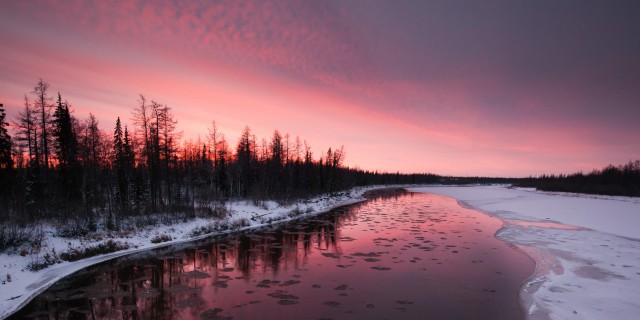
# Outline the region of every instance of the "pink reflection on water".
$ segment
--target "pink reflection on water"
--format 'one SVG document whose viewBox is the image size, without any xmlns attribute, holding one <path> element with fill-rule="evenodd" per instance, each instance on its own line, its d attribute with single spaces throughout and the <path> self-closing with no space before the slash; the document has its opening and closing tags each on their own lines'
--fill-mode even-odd
<svg viewBox="0 0 640 320">
<path fill-rule="evenodd" d="M 173 319 L 213 319 L 224 317 L 238 319 L 297 318 L 372 319 L 423 318 L 427 315 L 433 318 L 462 319 L 524 319 L 518 297 L 520 284 L 533 273 L 533 260 L 493 236 L 503 223 L 499 220 L 476 211 L 460 207 L 454 199 L 436 195 L 407 194 L 394 197 L 378 198 L 310 219 L 293 222 L 277 229 L 188 244 L 180 248 L 168 248 L 106 263 L 71 277 L 44 293 L 16 317 L 43 313 L 58 318 L 72 318 L 76 312 L 98 319 L 113 318 Z"/>
</svg>

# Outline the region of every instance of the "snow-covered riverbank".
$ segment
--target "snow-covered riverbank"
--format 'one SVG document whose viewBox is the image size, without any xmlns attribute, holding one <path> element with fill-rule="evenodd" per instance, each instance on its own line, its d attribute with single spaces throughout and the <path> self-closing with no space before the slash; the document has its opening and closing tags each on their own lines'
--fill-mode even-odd
<svg viewBox="0 0 640 320">
<path fill-rule="evenodd" d="M 497 237 L 514 244 L 534 258 L 537 263 L 536 274 L 522 287 L 522 298 L 531 319 L 637 319 L 640 312 L 640 199 L 636 198 L 541 192 L 528 189 L 515 189 L 502 186 L 435 186 L 408 189 L 412 191 L 440 194 L 458 199 L 462 205 L 483 211 L 505 221 L 505 227 L 498 232 Z"/>
<path fill-rule="evenodd" d="M 542 192 L 526 189 L 514 189 L 501 186 L 429 186 L 409 188 L 410 191 L 440 194 L 458 199 L 462 205 L 483 211 L 505 220 L 505 227 L 498 232 L 497 237 L 518 246 L 537 261 L 536 274 L 523 285 L 522 298 L 531 319 L 636 319 L 640 311 L 640 225 L 640 198 L 598 196 Z M 204 226 L 206 230 L 214 229 L 214 220 L 196 219 L 171 226 L 157 225 L 109 237 L 94 237 L 81 240 L 56 237 L 54 230 L 45 228 L 43 251 L 63 252 L 71 248 L 82 248 L 102 243 L 110 239 L 128 243 L 130 249 L 109 254 L 101 255 L 74 262 L 59 263 L 37 272 L 26 271 L 26 267 L 35 256 L 0 253 L 0 318 L 6 317 L 55 282 L 65 276 L 93 264 L 134 252 L 204 237 L 209 235 L 193 236 L 193 231 Z M 227 224 L 244 225 L 240 230 L 264 226 L 271 220 L 284 221 L 317 214 L 339 206 L 364 200 L 363 193 L 376 187 L 353 190 L 339 196 L 318 198 L 288 206 L 280 206 L 272 202 L 259 207 L 245 202 L 233 202 L 226 207 L 233 213 L 226 220 Z M 171 235 L 172 241 L 159 244 L 152 243 L 150 239 L 161 235 Z"/>
<path fill-rule="evenodd" d="M 285 206 L 272 202 L 267 202 L 259 207 L 244 201 L 227 203 L 226 207 L 231 214 L 222 221 L 200 218 L 181 223 L 169 225 L 156 225 L 120 233 L 105 233 L 89 235 L 80 239 L 63 238 L 51 227 L 44 226 L 42 247 L 38 255 L 0 252 L 0 319 L 7 317 L 41 292 L 63 277 L 94 264 L 135 252 L 182 242 L 190 241 L 220 233 L 233 232 L 266 226 L 270 223 L 282 222 L 325 212 L 337 207 L 365 200 L 362 195 L 367 191 L 385 187 L 376 187 L 359 188 L 331 197 L 325 196 Z M 129 249 L 107 254 L 100 255 L 73 262 L 58 263 L 36 272 L 28 271 L 26 267 L 36 259 L 41 259 L 45 253 L 60 253 L 73 249 L 79 250 L 104 243 L 109 240 L 117 241 L 128 244 Z M 237 227 L 223 232 L 206 233 L 207 231 L 219 229 L 221 224 Z M 150 240 L 158 236 L 171 237 L 171 241 L 155 244 Z"/>
</svg>

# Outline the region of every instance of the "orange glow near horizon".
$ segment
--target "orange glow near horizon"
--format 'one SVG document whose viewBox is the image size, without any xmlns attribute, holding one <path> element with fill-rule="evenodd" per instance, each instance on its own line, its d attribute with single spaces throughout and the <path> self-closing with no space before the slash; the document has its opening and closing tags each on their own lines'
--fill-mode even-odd
<svg viewBox="0 0 640 320">
<path fill-rule="evenodd" d="M 475 43 L 476 55 L 468 56 L 466 45 L 475 40 L 474 28 L 486 29 L 485 35 L 499 31 L 509 38 L 509 15 L 495 17 L 498 22 L 465 28 L 464 21 L 458 21 L 464 33 L 447 34 L 422 24 L 430 15 L 424 4 L 413 4 L 419 8 L 390 7 L 397 17 L 385 11 L 383 2 L 366 8 L 344 3 L 298 3 L 261 1 L 237 3 L 233 1 L 177 3 L 167 0 L 148 3 L 133 1 L 102 1 L 95 3 L 80 1 L 7 2 L 0 14 L 0 62 L 0 96 L 11 121 L 23 106 L 23 94 L 29 94 L 40 77 L 51 84 L 51 98 L 58 92 L 72 105 L 76 118 L 85 119 L 91 112 L 98 118 L 102 131 L 111 132 L 118 116 L 128 125 L 139 94 L 172 107 L 184 140 L 204 139 L 213 120 L 233 148 L 243 128 L 248 125 L 258 138 L 270 138 L 274 129 L 308 141 L 316 158 L 330 147 L 346 146 L 346 164 L 368 170 L 435 173 L 445 175 L 520 176 L 585 171 L 640 158 L 640 131 L 636 124 L 640 117 L 633 81 L 638 74 L 602 75 L 609 70 L 636 70 L 634 63 L 589 69 L 571 68 L 581 57 L 550 57 L 538 66 L 535 59 L 548 51 L 530 57 L 524 43 L 506 44 L 490 35 L 485 40 L 498 48 L 492 49 Z M 630 83 L 600 83 L 605 76 L 612 79 L 631 79 Z M 433 23 L 448 31 L 447 22 L 432 17 Z M 556 59 L 567 59 L 563 65 L 552 65 Z"/>
</svg>

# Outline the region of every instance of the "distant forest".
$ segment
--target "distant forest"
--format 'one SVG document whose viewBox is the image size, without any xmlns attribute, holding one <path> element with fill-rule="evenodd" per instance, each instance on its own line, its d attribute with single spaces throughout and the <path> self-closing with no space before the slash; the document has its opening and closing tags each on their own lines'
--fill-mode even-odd
<svg viewBox="0 0 640 320">
<path fill-rule="evenodd" d="M 537 178 L 518 179 L 514 184 L 523 187 L 533 187 L 539 190 L 550 191 L 570 192 L 592 194 L 615 195 L 640 197 L 640 160 L 635 161 L 630 161 L 626 164 L 617 166 L 610 165 L 600 170 L 595 170 L 587 174 L 581 172 L 568 175 L 543 175 Z"/>
<path fill-rule="evenodd" d="M 258 139 L 247 126 L 233 149 L 212 120 L 205 139 L 182 141 L 171 107 L 141 95 L 129 118 L 131 126 L 126 125 L 118 116 L 115 127 L 104 131 L 92 113 L 85 119 L 76 118 L 70 105 L 59 92 L 53 98 L 48 83 L 40 79 L 31 93 L 25 94 L 23 107 L 15 119 L 6 119 L 5 109 L 0 105 L 0 225 L 22 226 L 41 221 L 68 223 L 118 230 L 127 218 L 156 213 L 180 213 L 179 217 L 217 216 L 224 210 L 224 203 L 230 199 L 249 199 L 258 204 L 266 200 L 289 202 L 322 194 L 332 194 L 357 186 L 377 184 L 434 183 L 440 178 L 431 174 L 378 173 L 343 166 L 346 153 L 344 147 L 330 148 L 314 156 L 310 146 L 298 137 L 293 138 L 276 130 L 269 139 Z"/>
</svg>

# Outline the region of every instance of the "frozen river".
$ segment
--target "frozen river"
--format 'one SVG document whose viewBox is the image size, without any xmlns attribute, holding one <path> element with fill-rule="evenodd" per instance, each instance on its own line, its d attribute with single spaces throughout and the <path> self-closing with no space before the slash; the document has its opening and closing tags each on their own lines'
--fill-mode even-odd
<svg viewBox="0 0 640 320">
<path fill-rule="evenodd" d="M 266 229 L 220 237 L 133 254 L 95 265 L 67 277 L 52 286 L 10 318 L 95 319 L 261 319 L 273 318 L 292 319 L 525 319 L 525 314 L 520 305 L 519 290 L 523 282 L 533 274 L 534 264 L 530 258 L 493 235 L 502 227 L 502 220 L 460 206 L 454 199 L 432 194 L 400 193 L 333 210 L 328 213 Z"/>
</svg>

